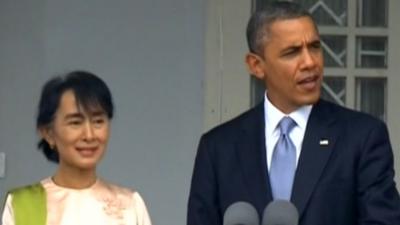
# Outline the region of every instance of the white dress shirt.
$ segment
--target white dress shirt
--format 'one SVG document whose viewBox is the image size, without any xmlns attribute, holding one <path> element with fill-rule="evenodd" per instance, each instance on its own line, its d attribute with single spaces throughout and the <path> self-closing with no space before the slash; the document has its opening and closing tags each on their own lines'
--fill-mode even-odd
<svg viewBox="0 0 400 225">
<path fill-rule="evenodd" d="M 303 140 L 305 133 L 306 127 L 310 113 L 311 113 L 312 105 L 304 106 L 291 113 L 287 115 L 282 112 L 271 103 L 265 94 L 264 106 L 265 128 L 265 138 L 266 152 L 268 172 L 270 169 L 270 167 L 274 148 L 280 136 L 279 123 L 283 117 L 288 116 L 296 122 L 296 126 L 292 130 L 289 135 L 296 148 L 296 167 L 301 153 L 301 148 Z"/>
</svg>

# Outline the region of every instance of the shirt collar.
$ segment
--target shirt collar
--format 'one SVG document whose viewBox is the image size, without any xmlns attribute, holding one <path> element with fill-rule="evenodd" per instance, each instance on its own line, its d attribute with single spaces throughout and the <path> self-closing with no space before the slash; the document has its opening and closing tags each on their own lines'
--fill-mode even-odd
<svg viewBox="0 0 400 225">
<path fill-rule="evenodd" d="M 306 105 L 301 107 L 294 111 L 289 114 L 285 114 L 282 112 L 271 103 L 267 97 L 266 93 L 265 92 L 264 99 L 264 114 L 266 127 L 274 128 L 272 129 L 268 129 L 269 131 L 267 132 L 271 133 L 275 130 L 278 124 L 283 117 L 288 116 L 292 118 L 300 129 L 305 130 L 306 128 L 307 122 L 312 109 L 312 105 Z"/>
</svg>

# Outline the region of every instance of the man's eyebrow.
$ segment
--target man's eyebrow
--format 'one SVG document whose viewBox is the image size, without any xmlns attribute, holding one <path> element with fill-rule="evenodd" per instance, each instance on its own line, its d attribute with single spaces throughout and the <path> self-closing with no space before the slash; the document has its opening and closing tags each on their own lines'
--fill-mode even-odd
<svg viewBox="0 0 400 225">
<path fill-rule="evenodd" d="M 302 44 L 293 44 L 289 45 L 285 47 L 280 51 L 283 53 L 290 51 L 297 50 L 298 50 L 302 48 Z"/>
<path fill-rule="evenodd" d="M 282 52 L 285 52 L 291 50 L 296 50 L 302 48 L 303 44 L 301 43 L 294 43 L 296 44 L 292 44 L 287 46 L 282 49 Z M 311 46 L 316 44 L 320 44 L 321 42 L 322 41 L 318 38 L 316 38 L 306 43 L 306 46 Z"/>
<path fill-rule="evenodd" d="M 318 38 L 317 38 L 313 40 L 308 43 L 308 45 L 313 45 L 322 43 L 320 42 L 322 41 Z"/>
</svg>

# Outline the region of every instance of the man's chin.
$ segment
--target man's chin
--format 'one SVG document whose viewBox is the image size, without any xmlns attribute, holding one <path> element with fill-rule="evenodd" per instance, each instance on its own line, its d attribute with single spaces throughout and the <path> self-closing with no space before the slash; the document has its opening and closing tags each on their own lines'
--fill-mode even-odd
<svg viewBox="0 0 400 225">
<path fill-rule="evenodd" d="M 312 95 L 309 95 L 304 97 L 301 102 L 303 103 L 301 105 L 305 106 L 306 105 L 313 105 L 319 101 L 320 97 L 320 93 Z"/>
</svg>

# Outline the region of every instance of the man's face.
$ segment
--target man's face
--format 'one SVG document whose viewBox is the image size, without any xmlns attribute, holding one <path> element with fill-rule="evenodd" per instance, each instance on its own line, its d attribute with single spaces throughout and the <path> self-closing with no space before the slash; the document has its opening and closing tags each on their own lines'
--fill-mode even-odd
<svg viewBox="0 0 400 225">
<path fill-rule="evenodd" d="M 307 17 L 300 17 L 300 18 L 280 20 L 272 23 L 269 30 L 269 34 L 264 44 L 263 56 L 258 56 L 251 53 L 246 58 L 249 67 L 252 73 L 259 78 L 264 80 L 267 90 L 267 98 L 279 109 L 285 113 L 289 113 L 302 106 L 315 103 L 319 98 L 323 72 L 323 58 L 319 35 L 311 19 Z"/>
</svg>

